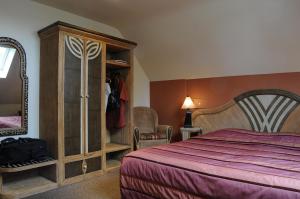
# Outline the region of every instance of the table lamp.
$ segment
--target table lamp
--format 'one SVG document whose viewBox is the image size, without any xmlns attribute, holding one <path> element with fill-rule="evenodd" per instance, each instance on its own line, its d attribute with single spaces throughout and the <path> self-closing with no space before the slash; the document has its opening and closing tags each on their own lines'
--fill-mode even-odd
<svg viewBox="0 0 300 199">
<path fill-rule="evenodd" d="M 191 98 L 192 97 L 187 96 L 185 99 L 183 104 L 181 108 L 186 110 L 184 125 L 185 128 L 192 128 L 192 113 L 190 109 L 191 109 L 195 108 L 195 106 Z"/>
</svg>

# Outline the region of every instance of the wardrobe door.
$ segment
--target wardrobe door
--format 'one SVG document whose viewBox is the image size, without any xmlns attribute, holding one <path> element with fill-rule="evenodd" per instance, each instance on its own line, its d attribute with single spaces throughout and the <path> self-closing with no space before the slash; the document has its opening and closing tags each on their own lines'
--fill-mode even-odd
<svg viewBox="0 0 300 199">
<path fill-rule="evenodd" d="M 70 162 L 65 164 L 65 179 L 67 179 L 82 175 L 84 174 L 83 168 L 85 164 L 86 163 L 82 160 L 77 160 L 79 161 Z"/>
<path fill-rule="evenodd" d="M 84 104 L 84 96 L 83 67 L 83 61 L 84 43 L 82 39 L 71 36 L 65 35 L 65 43 L 64 74 L 64 148 L 65 156 L 77 155 L 83 153 L 83 141 L 82 116 Z"/>
<path fill-rule="evenodd" d="M 86 102 L 87 108 L 87 119 L 86 124 L 87 122 L 86 133 L 86 152 L 88 153 L 102 150 L 101 149 L 101 91 L 101 79 L 102 57 L 102 43 L 95 41 L 87 41 L 85 51 L 86 49 L 86 58 L 85 56 L 86 64 L 86 70 L 87 77 L 86 81 L 87 89 L 86 87 L 87 104 Z"/>
</svg>

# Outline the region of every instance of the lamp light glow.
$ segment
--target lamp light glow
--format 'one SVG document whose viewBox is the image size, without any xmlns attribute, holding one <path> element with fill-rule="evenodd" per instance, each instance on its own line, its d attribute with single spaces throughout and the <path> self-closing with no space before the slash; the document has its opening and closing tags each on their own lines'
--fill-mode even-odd
<svg viewBox="0 0 300 199">
<path fill-rule="evenodd" d="M 195 106 L 191 98 L 192 97 L 187 96 L 185 99 L 183 104 L 181 108 L 184 109 L 191 109 L 195 108 Z"/>
</svg>

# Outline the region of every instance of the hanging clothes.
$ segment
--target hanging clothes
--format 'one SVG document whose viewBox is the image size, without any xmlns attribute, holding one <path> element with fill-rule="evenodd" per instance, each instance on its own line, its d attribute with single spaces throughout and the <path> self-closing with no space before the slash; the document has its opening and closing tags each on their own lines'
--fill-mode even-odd
<svg viewBox="0 0 300 199">
<path fill-rule="evenodd" d="M 106 123 L 107 129 L 117 129 L 124 128 L 126 125 L 126 104 L 128 101 L 128 94 L 126 88 L 125 82 L 121 79 L 121 77 L 119 73 L 115 73 L 117 74 L 113 74 L 111 84 L 111 92 L 108 98 L 107 110 L 106 115 Z"/>
<path fill-rule="evenodd" d="M 107 111 L 108 99 L 111 92 L 111 88 L 109 83 L 106 83 L 105 92 L 105 108 Z"/>
<path fill-rule="evenodd" d="M 114 129 L 116 125 L 115 124 L 118 119 L 118 112 L 120 105 L 119 96 L 117 88 L 112 84 L 111 85 L 111 92 L 108 98 L 108 101 L 106 113 L 106 125 L 107 129 Z"/>
<path fill-rule="evenodd" d="M 128 101 L 128 94 L 126 88 L 125 82 L 122 80 L 119 81 L 120 104 L 119 113 L 119 117 L 117 127 L 120 128 L 124 128 L 126 125 L 126 104 Z"/>
</svg>

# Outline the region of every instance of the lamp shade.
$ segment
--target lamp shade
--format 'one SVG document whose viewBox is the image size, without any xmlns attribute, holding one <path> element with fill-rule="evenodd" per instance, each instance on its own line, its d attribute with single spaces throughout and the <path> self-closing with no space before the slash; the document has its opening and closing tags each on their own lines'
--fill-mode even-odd
<svg viewBox="0 0 300 199">
<path fill-rule="evenodd" d="M 185 99 L 183 104 L 181 108 L 184 109 L 190 109 L 195 108 L 195 106 L 191 98 L 192 97 L 187 96 Z"/>
</svg>

